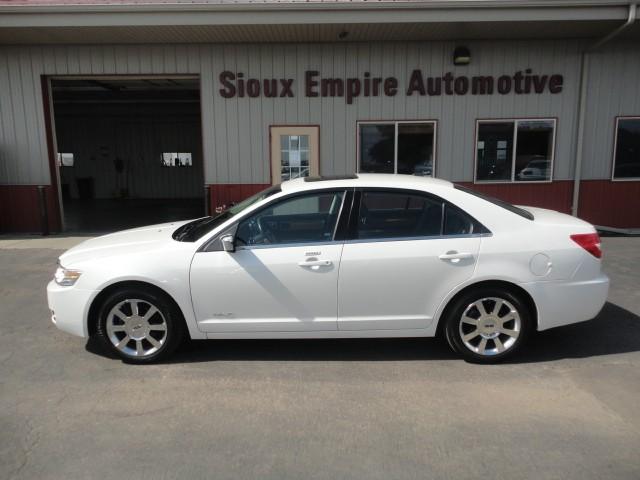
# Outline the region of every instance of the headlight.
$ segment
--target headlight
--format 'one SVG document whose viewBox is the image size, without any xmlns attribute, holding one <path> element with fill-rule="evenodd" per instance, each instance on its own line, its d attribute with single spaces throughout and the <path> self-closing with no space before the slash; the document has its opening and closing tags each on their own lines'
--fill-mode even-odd
<svg viewBox="0 0 640 480">
<path fill-rule="evenodd" d="M 55 273 L 54 278 L 55 282 L 59 285 L 64 286 L 73 286 L 81 275 L 81 272 L 77 270 L 67 269 L 59 265 Z"/>
</svg>

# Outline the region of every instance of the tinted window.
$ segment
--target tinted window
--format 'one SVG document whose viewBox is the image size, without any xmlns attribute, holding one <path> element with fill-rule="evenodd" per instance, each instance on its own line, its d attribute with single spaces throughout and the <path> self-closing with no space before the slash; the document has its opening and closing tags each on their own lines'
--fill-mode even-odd
<svg viewBox="0 0 640 480">
<path fill-rule="evenodd" d="M 443 235 L 464 235 L 474 233 L 481 233 L 474 230 L 474 220 L 468 215 L 457 207 L 447 204 L 445 208 L 445 219 L 443 229 Z"/>
<path fill-rule="evenodd" d="M 360 127 L 360 172 L 377 173 L 394 173 L 394 148 L 395 124 L 381 124 L 377 125 L 369 124 L 362 124 Z"/>
<path fill-rule="evenodd" d="M 515 206 L 505 201 L 498 199 L 492 197 L 467 188 L 459 185 L 454 185 L 455 188 L 482 199 L 493 204 L 501 207 L 509 211 L 529 220 L 534 220 L 534 215 L 530 212 L 524 209 Z"/>
<path fill-rule="evenodd" d="M 635 178 L 640 177 L 640 118 L 628 118 L 624 119 L 620 118 L 617 125 L 614 171 L 614 178 Z"/>
<path fill-rule="evenodd" d="M 548 181 L 551 177 L 551 159 L 553 155 L 553 146 L 555 122 L 551 120 L 534 121 L 517 121 L 517 140 L 515 160 L 515 172 L 514 179 L 517 181 Z"/>
<path fill-rule="evenodd" d="M 362 192 L 359 214 L 357 222 L 356 238 L 361 239 L 391 238 L 425 236 L 440 236 L 442 220 L 442 202 L 422 195 L 399 192 Z"/>
<path fill-rule="evenodd" d="M 477 159 L 477 167 L 476 176 L 477 180 L 488 181 L 510 180 L 512 163 L 514 131 L 514 126 L 513 122 L 483 122 L 478 124 Z"/>
<path fill-rule="evenodd" d="M 476 181 L 547 181 L 551 179 L 551 162 L 553 155 L 553 150 L 555 127 L 555 119 L 542 120 L 486 121 L 479 121 L 477 126 L 476 165 Z"/>
<path fill-rule="evenodd" d="M 433 176 L 434 168 L 434 162 L 435 122 L 388 122 L 379 124 L 359 123 L 359 152 L 360 164 L 359 171 L 371 173 L 387 173 L 412 174 L 426 176 Z"/>
<path fill-rule="evenodd" d="M 306 243 L 332 241 L 344 194 L 343 192 L 327 192 L 297 196 L 279 201 L 244 220 L 240 223 L 236 235 L 237 245 L 272 245 L 294 243 Z"/>
</svg>

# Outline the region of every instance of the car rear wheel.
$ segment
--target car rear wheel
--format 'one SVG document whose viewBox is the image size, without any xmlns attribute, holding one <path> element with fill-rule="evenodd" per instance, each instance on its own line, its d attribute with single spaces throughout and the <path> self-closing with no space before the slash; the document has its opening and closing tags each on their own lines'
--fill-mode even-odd
<svg viewBox="0 0 640 480">
<path fill-rule="evenodd" d="M 157 294 L 151 290 L 137 289 L 123 289 L 112 294 L 104 302 L 100 310 L 96 337 L 107 350 L 126 361 L 133 363 L 150 363 L 168 358 L 182 341 L 183 335 L 183 322 L 179 311 L 165 296 Z"/>
<path fill-rule="evenodd" d="M 446 338 L 451 347 L 468 361 L 479 363 L 495 363 L 512 356 L 526 340 L 531 329 L 532 317 L 528 307 L 521 298 L 510 291 L 493 288 L 480 288 L 463 295 L 456 300 L 449 312 L 446 322 L 445 330 Z"/>
</svg>

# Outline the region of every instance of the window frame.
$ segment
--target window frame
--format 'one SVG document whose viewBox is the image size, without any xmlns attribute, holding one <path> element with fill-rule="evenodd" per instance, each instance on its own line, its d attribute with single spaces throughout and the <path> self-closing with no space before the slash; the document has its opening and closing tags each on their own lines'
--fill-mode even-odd
<svg viewBox="0 0 640 480">
<path fill-rule="evenodd" d="M 436 178 L 437 164 L 437 148 L 438 120 L 434 119 L 422 119 L 420 120 L 360 120 L 356 121 L 356 173 L 360 173 L 361 153 L 360 147 L 361 143 L 361 125 L 394 125 L 394 168 L 393 175 L 398 175 L 398 126 L 402 124 L 433 124 L 433 162 L 431 178 Z"/>
<path fill-rule="evenodd" d="M 552 183 L 554 175 L 555 157 L 557 133 L 557 125 L 558 121 L 557 117 L 519 117 L 517 118 L 482 118 L 476 119 L 474 143 L 473 145 L 474 157 L 474 184 L 539 184 Z M 515 180 L 515 168 L 517 148 L 517 141 L 518 123 L 528 121 L 549 121 L 553 123 L 553 133 L 551 153 L 550 175 L 548 180 Z M 506 180 L 479 180 L 477 177 L 478 169 L 478 150 L 477 146 L 479 137 L 479 127 L 481 123 L 513 123 L 513 143 L 511 163 L 511 172 L 510 179 Z"/>
<path fill-rule="evenodd" d="M 343 193 L 343 198 L 338 213 L 338 215 L 331 240 L 321 241 L 290 242 L 288 243 L 261 245 L 236 245 L 236 250 L 246 250 L 270 248 L 281 248 L 312 245 L 320 245 L 341 242 L 344 235 L 342 231 L 346 226 L 346 222 L 345 215 L 348 219 L 351 210 L 353 198 L 353 187 L 334 187 L 332 188 L 316 189 L 300 191 L 275 198 L 261 207 L 250 212 L 237 220 L 214 238 L 211 243 L 216 243 L 217 239 L 226 234 L 233 229 L 234 236 L 241 223 L 251 217 L 256 215 L 280 202 L 292 200 L 296 198 L 314 194 L 319 195 L 333 193 Z"/>
<path fill-rule="evenodd" d="M 615 175 L 616 159 L 618 143 L 618 132 L 619 124 L 620 120 L 640 120 L 640 116 L 636 115 L 632 115 L 628 116 L 625 115 L 621 116 L 615 116 L 615 123 L 613 135 L 613 151 L 611 167 L 611 173 L 610 180 L 613 182 L 619 182 L 640 181 L 640 176 L 632 177 L 616 178 Z"/>
<path fill-rule="evenodd" d="M 462 208 L 445 199 L 427 191 L 405 188 L 383 187 L 355 187 L 351 208 L 348 217 L 345 235 L 344 242 L 349 244 L 358 243 L 369 243 L 430 240 L 458 238 L 484 237 L 492 236 L 492 233 L 485 225 L 472 215 Z M 395 237 L 384 237 L 364 239 L 357 237 L 358 220 L 360 215 L 360 210 L 363 192 L 392 193 L 406 195 L 415 195 L 427 197 L 431 200 L 442 203 L 441 231 L 440 235 Z M 447 207 L 452 207 L 461 211 L 472 220 L 473 223 L 479 227 L 479 231 L 468 234 L 452 235 L 444 235 L 445 216 Z"/>
</svg>

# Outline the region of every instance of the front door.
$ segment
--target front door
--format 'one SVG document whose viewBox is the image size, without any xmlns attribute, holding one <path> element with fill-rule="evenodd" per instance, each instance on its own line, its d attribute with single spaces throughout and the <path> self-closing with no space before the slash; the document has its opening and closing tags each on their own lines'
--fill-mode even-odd
<svg viewBox="0 0 640 480">
<path fill-rule="evenodd" d="M 271 166 L 272 184 L 278 184 L 287 180 L 302 177 L 319 175 L 319 126 L 272 126 L 270 130 Z"/>
<path fill-rule="evenodd" d="M 423 329 L 429 326 L 441 301 L 449 292 L 472 276 L 480 246 L 481 236 L 474 234 L 474 221 L 462 211 L 435 197 L 403 191 L 365 191 L 356 196 L 360 198 L 353 238 L 345 243 L 341 261 L 339 280 L 339 330 L 389 330 Z"/>
<path fill-rule="evenodd" d="M 200 252 L 195 255 L 191 269 L 191 287 L 193 304 L 200 330 L 207 332 L 287 332 L 337 330 L 337 287 L 339 266 L 343 243 L 333 241 L 345 195 L 345 191 L 324 191 L 291 196 L 275 202 L 250 215 L 238 223 L 235 252 Z"/>
</svg>

